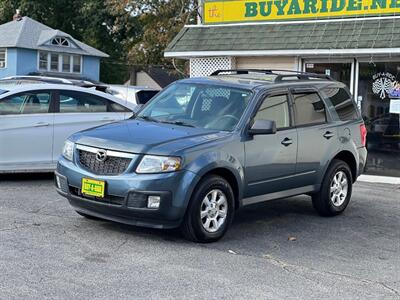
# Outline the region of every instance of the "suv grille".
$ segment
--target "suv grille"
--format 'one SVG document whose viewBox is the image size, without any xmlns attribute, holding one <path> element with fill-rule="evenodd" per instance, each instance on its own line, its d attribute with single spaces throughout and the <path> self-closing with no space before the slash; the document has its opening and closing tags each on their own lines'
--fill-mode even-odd
<svg viewBox="0 0 400 300">
<path fill-rule="evenodd" d="M 80 164 L 86 169 L 95 174 L 100 175 L 119 175 L 127 170 L 132 160 L 136 155 L 132 154 L 109 151 L 103 150 L 104 153 L 107 153 L 105 160 L 101 161 L 96 158 L 98 149 L 84 146 L 77 145 L 79 160 Z"/>
</svg>

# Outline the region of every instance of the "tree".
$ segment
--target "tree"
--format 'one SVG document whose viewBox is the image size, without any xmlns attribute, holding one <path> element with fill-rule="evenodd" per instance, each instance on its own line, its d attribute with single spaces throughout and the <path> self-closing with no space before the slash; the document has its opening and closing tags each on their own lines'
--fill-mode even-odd
<svg viewBox="0 0 400 300">
<path fill-rule="evenodd" d="M 101 71 L 101 80 L 107 82 L 122 82 L 127 77 L 130 64 L 141 65 L 160 65 L 168 67 L 172 66 L 171 60 L 165 59 L 163 53 L 168 44 L 172 40 L 185 24 L 195 22 L 196 0 L 190 0 L 75 0 L 0 0 L 0 24 L 10 21 L 18 7 L 21 11 L 22 15 L 30 17 L 53 28 L 61 30 L 69 34 L 75 38 L 110 55 L 109 59 L 102 60 Z"/>
</svg>

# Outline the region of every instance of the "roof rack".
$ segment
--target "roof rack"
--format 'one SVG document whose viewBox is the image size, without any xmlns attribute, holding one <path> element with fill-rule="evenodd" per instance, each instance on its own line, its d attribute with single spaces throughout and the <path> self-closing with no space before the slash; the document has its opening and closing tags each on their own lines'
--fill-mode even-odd
<svg viewBox="0 0 400 300">
<path fill-rule="evenodd" d="M 280 82 L 287 81 L 284 79 L 291 80 L 310 80 L 315 79 L 328 80 L 332 81 L 333 79 L 329 75 L 304 72 L 290 70 L 270 69 L 234 69 L 230 70 L 218 70 L 212 73 L 211 76 L 215 76 L 220 75 L 224 73 L 228 73 L 238 75 L 254 73 L 269 75 L 276 75 L 274 82 Z M 284 72 L 290 74 L 281 74 L 277 72 Z"/>
</svg>

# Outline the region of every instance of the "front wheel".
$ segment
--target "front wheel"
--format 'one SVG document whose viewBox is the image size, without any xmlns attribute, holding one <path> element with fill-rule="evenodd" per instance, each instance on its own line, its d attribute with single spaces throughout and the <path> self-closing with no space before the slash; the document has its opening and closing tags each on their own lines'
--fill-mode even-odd
<svg viewBox="0 0 400 300">
<path fill-rule="evenodd" d="M 348 165 L 348 164 L 340 160 L 333 160 L 326 173 L 322 183 L 321 190 L 312 196 L 313 206 L 320 215 L 325 216 L 334 216 L 342 213 L 346 208 L 350 200 L 352 192 L 352 174 Z"/>
<path fill-rule="evenodd" d="M 223 237 L 232 221 L 234 212 L 234 195 L 231 187 L 225 179 L 219 176 L 213 175 L 206 177 L 200 181 L 194 192 L 190 202 L 181 228 L 183 233 L 186 238 L 192 241 L 206 243 L 216 241 Z"/>
</svg>

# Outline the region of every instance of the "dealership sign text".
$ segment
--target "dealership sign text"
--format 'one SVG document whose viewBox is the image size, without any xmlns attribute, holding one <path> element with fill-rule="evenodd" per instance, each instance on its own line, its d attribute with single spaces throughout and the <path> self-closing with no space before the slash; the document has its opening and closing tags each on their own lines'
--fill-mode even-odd
<svg viewBox="0 0 400 300">
<path fill-rule="evenodd" d="M 260 1 L 238 0 L 205 0 L 204 7 L 204 23 L 208 24 L 213 23 L 230 23 L 245 22 L 268 21 L 290 20 L 313 19 L 338 18 L 360 16 L 369 16 L 392 15 L 400 12 L 400 0 L 268 0 Z"/>
</svg>

